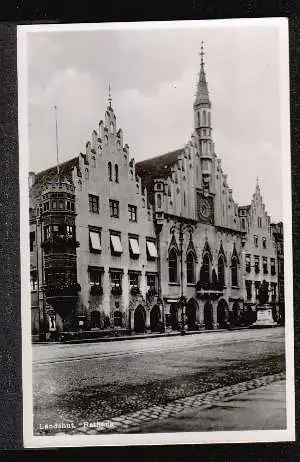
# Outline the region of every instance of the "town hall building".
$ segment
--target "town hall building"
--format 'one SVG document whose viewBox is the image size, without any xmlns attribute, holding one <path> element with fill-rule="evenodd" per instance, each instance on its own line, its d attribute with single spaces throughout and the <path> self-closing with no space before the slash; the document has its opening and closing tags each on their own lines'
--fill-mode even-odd
<svg viewBox="0 0 300 462">
<path fill-rule="evenodd" d="M 110 96 L 104 119 L 92 133 L 84 153 L 60 165 L 29 176 L 30 200 L 30 226 L 32 325 L 32 334 L 42 334 L 48 338 L 51 332 L 104 330 L 109 329 L 134 332 L 159 331 L 170 329 L 191 330 L 225 328 L 233 325 L 250 324 L 255 321 L 259 288 L 264 280 L 267 284 L 274 319 L 278 319 L 278 260 L 273 226 L 265 208 L 258 180 L 250 205 L 240 206 L 235 201 L 220 159 L 216 154 L 212 134 L 212 107 L 205 73 L 202 47 L 200 71 L 196 97 L 193 105 L 194 117 L 193 133 L 188 143 L 177 150 L 136 163 L 130 156 L 129 146 L 124 142 L 122 129 L 118 127 Z"/>
</svg>

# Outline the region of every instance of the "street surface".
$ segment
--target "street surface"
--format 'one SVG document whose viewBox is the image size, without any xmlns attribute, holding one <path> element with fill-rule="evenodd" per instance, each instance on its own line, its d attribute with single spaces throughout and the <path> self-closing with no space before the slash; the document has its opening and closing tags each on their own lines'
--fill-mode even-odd
<svg viewBox="0 0 300 462">
<path fill-rule="evenodd" d="M 260 376 L 281 372 L 285 369 L 284 352 L 284 328 L 278 327 L 273 329 L 247 330 L 214 332 L 184 336 L 151 338 L 121 341 L 80 344 L 63 344 L 33 345 L 34 424 L 37 432 L 46 424 L 53 424 L 59 422 L 72 422 L 76 426 L 86 419 L 90 421 L 109 418 L 145 408 L 152 405 L 166 403 L 175 399 L 200 393 L 222 386 L 247 380 Z"/>
</svg>

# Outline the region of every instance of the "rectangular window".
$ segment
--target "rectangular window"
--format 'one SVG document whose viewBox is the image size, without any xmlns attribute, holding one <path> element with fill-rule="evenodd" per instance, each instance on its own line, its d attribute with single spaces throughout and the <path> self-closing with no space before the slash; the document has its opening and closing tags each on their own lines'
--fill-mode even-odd
<svg viewBox="0 0 300 462">
<path fill-rule="evenodd" d="M 257 300 L 259 295 L 260 283 L 261 285 L 260 281 L 255 281 L 255 296 Z"/>
<path fill-rule="evenodd" d="M 136 222 L 137 222 L 137 207 L 132 205 L 128 205 L 128 211 L 129 217 L 129 221 Z"/>
<path fill-rule="evenodd" d="M 90 251 L 96 253 L 100 253 L 101 251 L 101 229 L 99 228 L 89 228 L 89 237 Z"/>
<path fill-rule="evenodd" d="M 70 225 L 67 225 L 66 228 L 67 237 L 74 237 L 74 227 Z"/>
<path fill-rule="evenodd" d="M 139 285 L 139 274 L 135 272 L 130 272 L 129 275 L 129 285 L 131 286 L 138 287 Z"/>
<path fill-rule="evenodd" d="M 276 274 L 275 259 L 273 258 L 270 259 L 271 269 L 271 275 L 275 275 Z"/>
<path fill-rule="evenodd" d="M 30 232 L 30 252 L 33 252 L 34 248 L 35 238 L 35 232 L 33 231 L 34 232 Z"/>
<path fill-rule="evenodd" d="M 57 202 L 58 201 L 54 200 L 52 202 L 52 209 L 57 209 Z"/>
<path fill-rule="evenodd" d="M 129 244 L 130 254 L 131 258 L 138 258 L 140 254 L 139 242 L 138 238 L 129 237 Z"/>
<path fill-rule="evenodd" d="M 255 273 L 259 273 L 260 271 L 260 265 L 259 256 L 254 256 L 254 263 Z"/>
<path fill-rule="evenodd" d="M 99 213 L 99 196 L 89 194 L 89 211 L 92 213 Z"/>
<path fill-rule="evenodd" d="M 152 241 L 147 240 L 146 242 L 147 254 L 148 259 L 154 259 L 158 257 L 156 246 L 154 242 Z"/>
<path fill-rule="evenodd" d="M 119 201 L 113 200 L 109 200 L 110 212 L 110 216 L 112 217 L 119 218 Z"/>
<path fill-rule="evenodd" d="M 254 238 L 254 243 L 255 247 L 258 247 L 258 236 L 255 235 Z"/>
<path fill-rule="evenodd" d="M 276 288 L 277 290 L 277 284 L 275 283 L 271 283 L 271 298 L 272 302 L 275 302 L 276 300 L 277 292 Z"/>
<path fill-rule="evenodd" d="M 122 292 L 122 271 L 114 271 L 114 270 L 110 272 L 111 288 L 111 292 L 115 295 L 120 295 Z"/>
<path fill-rule="evenodd" d="M 155 274 L 148 274 L 147 277 L 147 289 L 150 290 L 155 290 L 156 292 L 157 280 L 157 275 Z"/>
<path fill-rule="evenodd" d="M 263 257 L 263 272 L 264 274 L 268 274 L 268 261 L 267 257 Z"/>
<path fill-rule="evenodd" d="M 30 274 L 30 281 L 31 287 L 31 291 L 36 291 L 37 289 L 37 273 L 36 271 L 32 271 Z"/>
<path fill-rule="evenodd" d="M 266 249 L 266 239 L 264 236 L 262 239 L 262 244 L 264 249 Z"/>
<path fill-rule="evenodd" d="M 246 281 L 245 280 L 246 286 L 247 300 L 251 300 L 252 298 L 252 281 L 248 281 L 250 280 Z"/>
<path fill-rule="evenodd" d="M 119 234 L 110 234 L 111 248 L 111 253 L 114 255 L 120 255 L 123 251 L 120 236 Z"/>
<path fill-rule="evenodd" d="M 89 281 L 90 285 L 101 285 L 101 276 L 102 272 L 98 269 L 94 268 L 90 268 L 89 271 Z"/>
<path fill-rule="evenodd" d="M 246 254 L 245 260 L 246 272 L 250 273 L 251 271 L 251 256 L 250 254 Z"/>
<path fill-rule="evenodd" d="M 44 227 L 44 240 L 49 240 L 51 236 L 51 229 L 50 225 L 48 225 Z"/>
</svg>

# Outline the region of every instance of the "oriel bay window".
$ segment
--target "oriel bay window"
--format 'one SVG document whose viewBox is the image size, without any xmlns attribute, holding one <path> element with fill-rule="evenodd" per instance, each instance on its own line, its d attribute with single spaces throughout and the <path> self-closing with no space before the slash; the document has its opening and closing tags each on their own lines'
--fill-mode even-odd
<svg viewBox="0 0 300 462">
<path fill-rule="evenodd" d="M 139 241 L 137 236 L 129 236 L 129 245 L 130 257 L 135 259 L 139 257 L 140 254 Z"/>
<path fill-rule="evenodd" d="M 187 278 L 187 282 L 188 284 L 192 284 L 195 283 L 195 261 L 194 256 L 192 252 L 188 252 L 186 259 L 186 264 Z"/>
<path fill-rule="evenodd" d="M 90 252 L 96 253 L 100 253 L 101 251 L 101 228 L 91 227 L 89 227 L 89 238 Z"/>
<path fill-rule="evenodd" d="M 114 256 L 119 256 L 121 255 L 123 251 L 121 241 L 121 234 L 113 231 L 110 232 L 110 236 L 111 254 Z"/>
<path fill-rule="evenodd" d="M 171 249 L 169 253 L 168 261 L 169 265 L 169 282 L 172 283 L 177 283 L 178 281 L 178 266 L 177 253 L 175 249 Z"/>
<path fill-rule="evenodd" d="M 31 291 L 36 291 L 38 286 L 37 273 L 37 271 L 31 271 L 30 273 L 30 277 Z"/>
</svg>

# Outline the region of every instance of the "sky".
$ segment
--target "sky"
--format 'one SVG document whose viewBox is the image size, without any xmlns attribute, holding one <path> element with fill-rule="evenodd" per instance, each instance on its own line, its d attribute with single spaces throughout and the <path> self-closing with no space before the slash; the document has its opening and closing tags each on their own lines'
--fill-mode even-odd
<svg viewBox="0 0 300 462">
<path fill-rule="evenodd" d="M 235 199 L 241 206 L 250 203 L 258 177 L 267 211 L 275 222 L 282 219 L 282 154 L 279 78 L 279 39 L 277 26 L 269 24 L 265 26 L 221 27 L 199 27 L 144 29 L 92 30 L 80 31 L 29 32 L 27 36 L 29 149 L 30 153 L 30 170 L 36 172 L 56 164 L 56 146 L 54 105 L 57 105 L 59 153 L 60 161 L 65 161 L 85 151 L 86 142 L 90 140 L 93 129 L 97 130 L 99 121 L 103 119 L 108 99 L 108 86 L 111 85 L 112 104 L 117 118 L 117 126 L 124 131 L 124 143 L 128 143 L 131 155 L 137 162 L 182 147 L 189 141 L 193 128 L 193 105 L 200 66 L 200 46 L 203 39 L 205 55 L 205 67 L 212 107 L 213 138 L 217 155 L 222 159 L 222 164 Z"/>
</svg>

